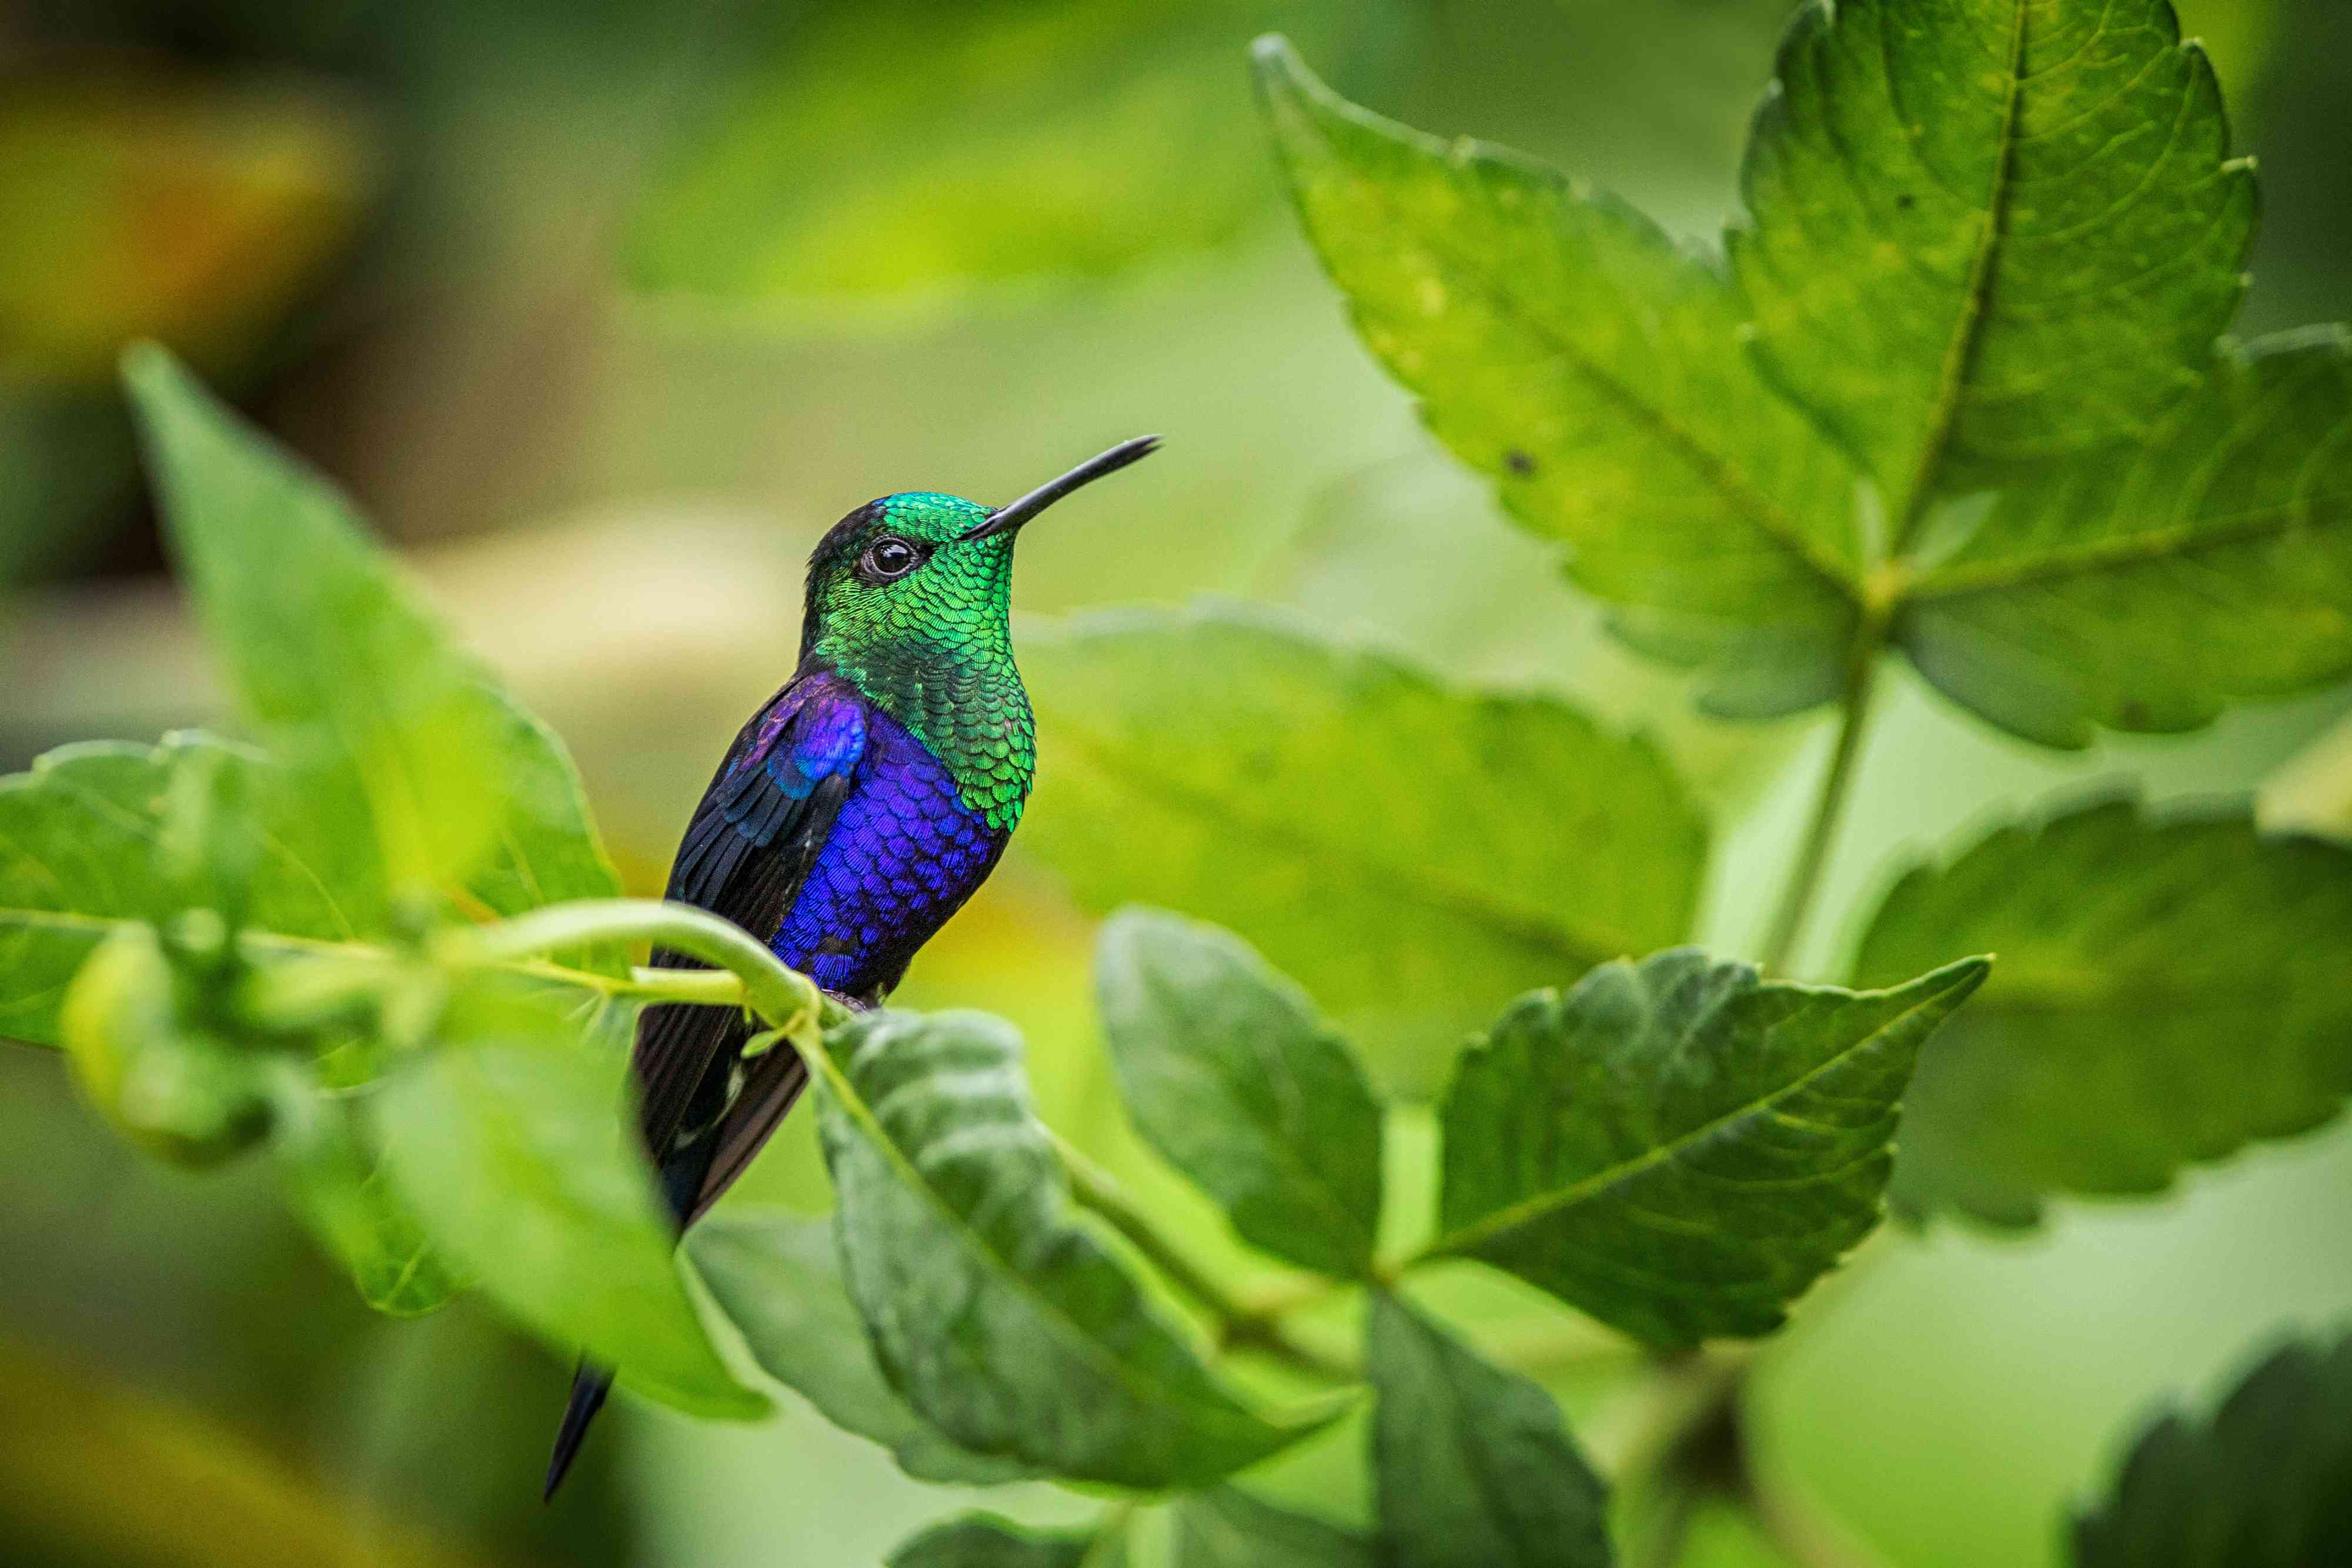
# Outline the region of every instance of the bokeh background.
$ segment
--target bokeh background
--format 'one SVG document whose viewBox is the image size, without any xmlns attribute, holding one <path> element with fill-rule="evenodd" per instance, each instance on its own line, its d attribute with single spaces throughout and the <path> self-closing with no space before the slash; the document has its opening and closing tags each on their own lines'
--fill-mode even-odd
<svg viewBox="0 0 2352 1568">
<path fill-rule="evenodd" d="M 22 0 L 0 6 L 0 766 L 62 742 L 216 721 L 215 684 L 168 580 L 111 373 L 125 340 L 158 335 L 354 492 L 479 647 L 572 745 L 627 880 L 651 893 L 712 758 L 793 657 L 801 558 L 826 523 L 868 496 L 916 486 L 1003 499 L 1125 434 L 1162 432 L 1164 455 L 1026 536 L 1016 594 L 1023 613 L 1211 593 L 1268 601 L 1466 678 L 1556 688 L 1666 743 L 1721 813 L 1708 936 L 1749 948 L 1824 738 L 1807 724 L 1727 728 L 1696 721 L 1678 685 L 1601 641 L 1592 616 L 1432 443 L 1355 340 L 1280 201 L 1250 96 L 1246 40 L 1279 27 L 1345 92 L 1423 127 L 1508 141 L 1610 186 L 1702 244 L 1718 229 L 1786 0 L 884 0 L 835 6 L 783 0 Z M 765 1427 L 705 1427 L 636 1406 L 610 1416 L 564 1498 L 542 1511 L 535 1484 L 569 1369 L 474 1303 L 413 1323 L 373 1318 L 281 1212 L 266 1171 L 194 1176 L 141 1160 L 76 1100 L 55 1058 L 0 1044 L 0 1564 L 858 1564 L 967 1498 L 914 1483 L 790 1397 Z M 2206 1169 L 2159 1203 L 2064 1206 L 2029 1240 L 1950 1227 L 1884 1244 L 1872 1270 L 1809 1305 L 1757 1395 L 1769 1459 L 1899 1568 L 2051 1562 L 2063 1503 L 2099 1482 L 2152 1400 L 2198 1398 L 2280 1336 L 2352 1315 L 2352 1124 Z M 2155 797 L 2259 789 L 2273 820 L 2352 830 L 2352 692 L 2236 712 L 2207 733 L 2055 758 L 1991 734 L 1901 678 L 1870 744 L 1823 908 L 1853 907 L 1900 864 L 1996 811 L 2126 777 Z M 2352 315 L 2352 8 L 2341 0 L 2186 0 L 2263 179 L 2248 331 Z M 1087 1001 L 1087 924 L 1020 849 L 914 968 L 903 1001 L 987 1007 L 1024 1026 L 1047 1119 L 1178 1209 L 1189 1239 L 1245 1269 L 1210 1210 L 1135 1148 L 1109 1092 Z M 1340 1517 L 1364 1502 L 1350 1433 L 1263 1479 Z M 823 1207 L 823 1173 L 800 1120 L 746 1184 L 745 1200 Z M 1462 1280 L 1451 1298 L 1490 1343 L 1543 1331 L 1550 1309 L 1526 1293 Z M 990 1501 L 1038 1521 L 1085 1513 L 1084 1500 L 1034 1487 Z M 1719 1521 L 1693 1562 L 1770 1562 Z M 1811 959 L 1826 967 L 1845 933 L 1823 920 Z"/>
</svg>

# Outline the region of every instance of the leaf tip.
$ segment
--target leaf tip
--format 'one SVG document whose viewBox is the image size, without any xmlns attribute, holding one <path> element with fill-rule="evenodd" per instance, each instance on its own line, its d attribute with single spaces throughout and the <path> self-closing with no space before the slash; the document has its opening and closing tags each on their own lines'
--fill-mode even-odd
<svg viewBox="0 0 2352 1568">
<path fill-rule="evenodd" d="M 1286 36 L 1278 32 L 1267 32 L 1255 38 L 1249 47 L 1254 67 L 1262 79 L 1268 82 L 1295 79 L 1304 74 L 1304 68 L 1294 47 Z"/>
<path fill-rule="evenodd" d="M 1986 953 L 1954 961 L 1932 971 L 1922 980 L 1954 1009 L 1979 988 L 1989 976 L 1996 960 L 1996 954 Z"/>
<path fill-rule="evenodd" d="M 185 374 L 179 361 L 163 345 L 151 339 L 141 339 L 123 348 L 119 361 L 120 373 L 124 383 L 135 397 L 143 398 L 153 394 Z"/>
</svg>

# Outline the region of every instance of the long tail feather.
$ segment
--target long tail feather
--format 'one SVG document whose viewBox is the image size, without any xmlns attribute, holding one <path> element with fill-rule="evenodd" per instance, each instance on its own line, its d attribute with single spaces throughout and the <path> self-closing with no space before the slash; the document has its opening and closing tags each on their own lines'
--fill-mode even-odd
<svg viewBox="0 0 2352 1568">
<path fill-rule="evenodd" d="M 604 1405 L 613 1382 L 613 1372 L 583 1359 L 575 1372 L 569 1401 L 553 1445 L 544 1485 L 543 1500 L 551 1500 L 575 1458 L 593 1420 Z"/>
</svg>

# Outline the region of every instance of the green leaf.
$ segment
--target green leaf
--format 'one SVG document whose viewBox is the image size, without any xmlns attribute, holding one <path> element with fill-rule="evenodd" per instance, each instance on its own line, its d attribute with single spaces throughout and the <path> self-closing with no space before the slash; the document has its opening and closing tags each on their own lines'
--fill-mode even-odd
<svg viewBox="0 0 2352 1568">
<path fill-rule="evenodd" d="M 2201 49 L 2181 43 L 2167 0 L 1843 0 L 1816 3 L 1801 13 L 1780 53 L 1777 88 L 1758 116 L 1741 180 L 1750 223 L 1729 233 L 1730 257 L 1755 321 L 1755 346 L 1771 375 L 1820 417 L 1874 478 L 1899 555 L 1934 493 L 1971 487 L 2019 463 L 2068 456 L 2149 432 L 2168 404 L 2195 384 L 2241 296 L 2256 204 L 2251 162 L 2231 162 L 2219 89 Z"/>
<path fill-rule="evenodd" d="M 587 1051 L 551 998 L 478 986 L 455 998 L 436 1049 L 383 1083 L 371 1099 L 373 1132 L 398 1194 L 436 1243 L 504 1307 L 539 1333 L 619 1367 L 623 1385 L 696 1415 L 743 1418 L 764 1415 L 769 1401 L 737 1382 L 710 1343 L 677 1270 L 672 1233 L 627 1116 L 624 1059 L 616 1052 Z"/>
<path fill-rule="evenodd" d="M 1488 1364 L 1384 1291 L 1371 1295 L 1366 1354 L 1377 1396 L 1370 1450 L 1386 1563 L 1396 1568 L 1604 1568 L 1614 1560 L 1605 1527 L 1606 1488 L 1576 1448 L 1551 1398 L 1530 1379 Z"/>
<path fill-rule="evenodd" d="M 1927 1053 L 1907 1102 L 1893 1197 L 1909 1214 L 1956 1208 L 2000 1224 L 2032 1224 L 2049 1193 L 2143 1194 L 2164 1190 L 2182 1166 L 2221 1158 L 2252 1140 L 2297 1134 L 2335 1117 L 2352 1088 L 2352 849 L 2317 839 L 2263 836 L 2238 807 L 2216 813 L 2149 815 L 2127 801 L 2107 801 L 1994 831 L 1947 866 L 1916 868 L 1891 891 L 1864 938 L 1856 970 L 1866 982 L 1901 974 L 1925 953 L 1980 946 L 2001 955 L 1998 976 Z"/>
<path fill-rule="evenodd" d="M 362 1298 L 374 1309 L 397 1316 L 417 1316 L 438 1309 L 467 1285 L 431 1242 L 422 1224 L 396 1191 L 364 1115 L 349 1099 L 320 1096 L 298 1122 L 281 1095 L 279 1123 L 273 1146 L 284 1186 L 292 1208 L 321 1247 L 345 1268 Z"/>
<path fill-rule="evenodd" d="M 163 863 L 166 801 L 175 776 L 190 767 L 210 768 L 231 751 L 210 737 L 192 734 L 169 737 L 161 747 L 102 742 L 68 746 L 38 758 L 30 772 L 0 778 L 0 1036 L 58 1046 L 58 1009 L 70 977 L 100 941 L 125 923 L 160 923 L 176 912 L 183 888 L 173 885 Z M 327 862 L 322 853 L 276 824 L 262 822 L 258 853 L 244 877 L 244 919 L 259 932 L 330 940 L 348 935 L 340 910 L 326 892 L 318 867 Z M 257 766 L 238 752 L 237 766 Z"/>
<path fill-rule="evenodd" d="M 1707 851 L 1705 821 L 1669 765 L 1645 740 L 1615 737 L 1552 698 L 1463 694 L 1386 656 L 1332 647 L 1263 614 L 1227 608 L 1089 615 L 1048 636 L 1024 632 L 1022 658 L 1040 718 L 1044 768 L 1023 841 L 1051 860 L 1095 910 L 1142 900 L 1230 926 L 1301 983 L 1368 1051 L 1383 1081 L 1399 1092 L 1434 1093 L 1454 1042 L 1528 987 L 1568 982 L 1595 964 L 1686 937 Z"/>
<path fill-rule="evenodd" d="M 963 1447 L 1013 1457 L 1061 1475 L 1150 1489 L 1205 1484 L 1308 1435 L 1321 1420 L 1277 1426 L 1251 1412 L 1221 1386 L 1106 1245 L 1067 1214 L 1066 1177 L 1030 1103 L 1016 1035 L 1001 1020 L 969 1011 L 921 1016 L 873 1013 L 827 1035 L 830 1071 L 818 1075 L 822 1140 L 839 1198 L 843 1268 L 885 1373 L 912 1406 Z"/>
<path fill-rule="evenodd" d="M 1178 0 L 1143 7 L 1109 0 L 1005 9 L 898 0 L 802 13 L 753 54 L 756 63 L 688 152 L 656 186 L 633 227 L 627 257 L 632 281 L 649 289 L 815 302 L 898 296 L 948 296 L 995 284 L 1103 278 L 1159 257 L 1229 241 L 1259 220 L 1276 196 L 1245 101 L 1234 91 L 1234 62 L 1254 30 L 1277 20 L 1380 72 L 1395 54 L 1404 8 L 1389 0 Z"/>
<path fill-rule="evenodd" d="M 1236 1231 L 1253 1244 L 1306 1267 L 1341 1276 L 1361 1275 L 1370 1268 L 1381 1211 L 1382 1113 L 1349 1044 L 1321 1022 L 1308 998 L 1241 942 L 1221 930 L 1154 911 L 1129 910 L 1112 916 L 1098 938 L 1096 977 L 1099 1011 L 1123 1100 L 1144 1139 L 1225 1207 Z"/>
<path fill-rule="evenodd" d="M 1173 1507 L 1174 1542 L 1172 1568 L 1373 1568 L 1374 1555 L 1370 1543 L 1361 1537 L 1316 1519 L 1277 1508 L 1232 1487 L 1221 1487 L 1182 1497 Z"/>
<path fill-rule="evenodd" d="M 1033 1531 L 994 1514 L 970 1513 L 929 1529 L 895 1549 L 886 1561 L 888 1568 L 1122 1568 L 1128 1558 L 1122 1535 L 1103 1539 L 1086 1533 Z"/>
<path fill-rule="evenodd" d="M 1633 209 L 1517 154 L 1467 140 L 1445 143 L 1347 104 L 1308 74 L 1280 38 L 1258 47 L 1258 78 L 1304 225 L 1372 351 L 1423 402 L 1430 427 L 1461 459 L 1495 479 L 1503 506 L 1527 528 L 1569 546 L 1564 567 L 1577 583 L 1612 606 L 1619 631 L 1648 652 L 1713 668 L 1710 706 L 1748 716 L 1794 712 L 1834 695 L 1856 626 L 1861 547 L 1854 529 L 1853 471 L 1833 446 L 1767 386 L 1738 341 L 1745 308 L 1712 262 L 1681 249 Z"/>
<path fill-rule="evenodd" d="M 307 817 L 335 855 L 315 867 L 354 931 L 370 936 L 394 928 L 394 906 L 425 895 L 470 914 L 510 915 L 551 902 L 617 893 L 568 758 L 553 737 L 501 693 L 370 539 L 350 505 L 328 484 L 229 413 L 162 350 L 147 345 L 126 355 L 125 371 L 163 502 L 163 513 L 198 612 L 244 711 L 283 768 L 284 798 L 266 813 L 275 819 Z M 616 974 L 626 957 L 615 948 L 573 957 Z"/>
<path fill-rule="evenodd" d="M 2008 729 L 2050 746 L 2083 747 L 2097 725 L 2129 730 L 2179 731 L 2204 725 L 2232 700 L 2285 695 L 2342 675 L 2352 663 L 2352 335 L 2338 328 L 2273 338 L 2221 356 L 2209 381 L 2144 444 L 2110 447 L 2003 493 L 1980 523 L 1915 579 L 1895 635 L 1922 673 L 1950 697 Z"/>
<path fill-rule="evenodd" d="M 2233 1389 L 2209 1422 L 2192 1422 L 2174 1413 L 2158 1419 L 2136 1443 L 2109 1498 L 2074 1522 L 2072 1562 L 2075 1568 L 2293 1568 L 2352 1562 L 2352 1337 L 2326 1349 L 2292 1343 L 2273 1354 Z"/>
<path fill-rule="evenodd" d="M 1657 1347 L 1685 1347 L 1711 1335 L 1760 1335 L 1783 1322 L 1783 1308 L 1876 1225 L 1892 1160 L 1888 1146 L 1922 1043 L 1985 979 L 1988 959 L 1954 962 L 1895 988 L 1859 993 L 1760 978 L 1756 968 L 1684 948 L 1598 969 L 1569 993 L 1539 992 L 1517 1001 L 1463 1060 L 1444 1105 L 1440 1252 L 1481 1259 Z"/>
<path fill-rule="evenodd" d="M 955 1445 L 919 1417 L 883 1376 L 842 1278 L 831 1219 L 772 1211 L 752 1215 L 721 1212 L 695 1227 L 688 1244 L 697 1270 L 763 1369 L 806 1397 L 829 1422 L 889 1448 L 902 1469 L 917 1479 L 944 1484 L 990 1485 L 1036 1472 L 1013 1461 L 972 1453 Z"/>
</svg>

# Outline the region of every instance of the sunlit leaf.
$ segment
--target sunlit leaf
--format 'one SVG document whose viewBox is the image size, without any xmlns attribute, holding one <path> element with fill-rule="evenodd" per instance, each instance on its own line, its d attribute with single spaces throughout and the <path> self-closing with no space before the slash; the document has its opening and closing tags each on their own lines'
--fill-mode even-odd
<svg viewBox="0 0 2352 1568">
<path fill-rule="evenodd" d="M 1384 1550 L 1382 1561 L 1398 1568 L 1604 1568 L 1614 1560 L 1605 1527 L 1605 1488 L 1576 1448 L 1550 1396 L 1528 1378 L 1487 1363 L 1391 1295 L 1381 1291 L 1371 1296 L 1366 1355 L 1376 1395 L 1371 1456 Z"/>
<path fill-rule="evenodd" d="M 309 816 L 337 853 L 316 869 L 356 930 L 373 935 L 394 925 L 394 904 L 424 898 L 452 901 L 464 914 L 512 914 L 562 898 L 612 896 L 618 884 L 598 845 L 576 778 L 558 741 L 507 698 L 421 601 L 334 488 L 234 417 L 163 352 L 147 346 L 125 361 L 175 548 L 201 618 L 244 709 L 282 770 L 287 798 L 270 814 Z M 625 957 L 615 951 L 574 956 L 616 972 Z"/>
<path fill-rule="evenodd" d="M 1892 989 L 1860 992 L 1761 979 L 1755 968 L 1684 948 L 1598 969 L 1569 993 L 1540 992 L 1517 1001 L 1464 1058 L 1444 1105 L 1440 1250 L 1489 1261 L 1657 1347 L 1685 1347 L 1712 1335 L 1759 1335 L 1780 1325 L 1786 1305 L 1878 1223 L 1900 1103 L 1925 1040 L 1985 979 L 1986 959 L 1964 959 Z"/>
<path fill-rule="evenodd" d="M 1528 529 L 1566 543 L 1568 574 L 1611 606 L 1619 630 L 1648 652 L 1711 668 L 1711 706 L 1742 715 L 1794 712 L 1833 695 L 1854 630 L 1861 560 L 1851 467 L 1822 434 L 1765 385 L 1738 340 L 1745 308 L 1715 265 L 1677 246 L 1633 209 L 1507 151 L 1465 140 L 1449 144 L 1370 114 L 1328 91 L 1280 39 L 1258 48 L 1259 78 L 1303 223 L 1370 349 L 1423 402 L 1431 428 L 1465 461 L 1494 478 L 1504 507 Z"/>
<path fill-rule="evenodd" d="M 672 1229 L 635 1140 L 620 1054 L 583 1049 L 576 1030 L 549 1000 L 489 990 L 459 996 L 433 1051 L 385 1081 L 370 1098 L 374 1136 L 398 1194 L 433 1239 L 488 1295 L 539 1333 L 618 1366 L 623 1385 L 698 1415 L 742 1418 L 764 1415 L 769 1401 L 737 1382 L 710 1343 L 677 1270 Z"/>
<path fill-rule="evenodd" d="M 2219 89 L 2200 48 L 2182 44 L 2167 0 L 1817 0 L 1804 8 L 1780 52 L 1777 88 L 1758 117 L 1741 180 L 1750 223 L 1730 231 L 1730 253 L 1769 372 L 1815 412 L 1874 477 L 1897 554 L 1937 489 L 1961 489 L 2016 462 L 2082 454 L 2109 441 L 2147 434 L 2166 406 L 2195 383 L 2241 296 L 2256 201 L 2251 162 L 2231 162 Z"/>
<path fill-rule="evenodd" d="M 1381 1209 L 1382 1114 L 1350 1047 L 1319 1020 L 1309 999 L 1241 942 L 1217 929 L 1157 912 L 1130 910 L 1113 916 L 1098 940 L 1096 977 L 1102 1026 L 1129 1112 L 1148 1143 L 1223 1205 L 1241 1237 L 1288 1260 L 1337 1275 L 1361 1274 L 1370 1264 Z"/>
<path fill-rule="evenodd" d="M 1308 1435 L 1320 1422 L 1280 1426 L 1254 1414 L 1219 1384 L 1097 1234 L 1071 1217 L 1060 1163 L 1030 1105 L 1018 1039 L 1003 1022 L 977 1013 L 871 1014 L 826 1037 L 841 1078 L 818 1076 L 823 1144 L 839 1197 L 842 1254 L 848 1283 L 885 1372 L 911 1406 L 958 1442 L 979 1452 L 1012 1456 L 1060 1474 L 1145 1488 L 1204 1484 Z"/>
<path fill-rule="evenodd" d="M 919 1479 L 949 1484 L 990 1484 L 1034 1472 L 1014 1461 L 976 1454 L 960 1448 L 920 1418 L 883 1376 L 842 1278 L 831 1219 L 774 1211 L 751 1215 L 723 1211 L 695 1227 L 688 1244 L 698 1270 L 763 1370 L 805 1396 L 828 1421 L 889 1448 L 901 1469 Z"/>
<path fill-rule="evenodd" d="M 1433 1094 L 1455 1044 L 1511 997 L 1537 985 L 1567 984 L 1595 964 L 1686 938 L 1706 853 L 1706 823 L 1669 765 L 1646 741 L 1612 735 L 1553 698 L 1465 694 L 1379 653 L 1323 644 L 1284 622 L 1237 609 L 1099 613 L 1023 640 L 1022 660 L 1038 711 L 1045 768 L 1024 828 L 1024 846 L 1045 854 L 1094 909 L 1140 900 L 1228 925 L 1293 977 L 1362 1045 L 1385 1083 L 1402 1092 Z"/>
<path fill-rule="evenodd" d="M 2272 1354 L 2233 1388 L 2209 1421 L 2168 1413 L 2139 1436 L 2109 1496 L 2073 1522 L 2073 1568 L 2305 1568 L 2352 1561 L 2352 1337 L 2328 1347 L 2291 1344 Z"/>
<path fill-rule="evenodd" d="M 2116 800 L 1993 832 L 1946 866 L 1914 869 L 1887 896 L 1863 943 L 1856 971 L 1869 983 L 1897 976 L 1924 954 L 1978 946 L 2000 953 L 1997 974 L 1927 1052 L 1907 1101 L 1893 1197 L 1915 1215 L 1954 1207 L 1999 1223 L 2031 1224 L 2051 1193 L 2143 1194 L 2165 1189 L 2185 1166 L 2227 1156 L 2251 1140 L 2298 1133 L 2335 1117 L 2352 1091 L 2352 849 L 2317 839 L 2262 835 L 2241 810 L 2155 816 Z"/>
</svg>

